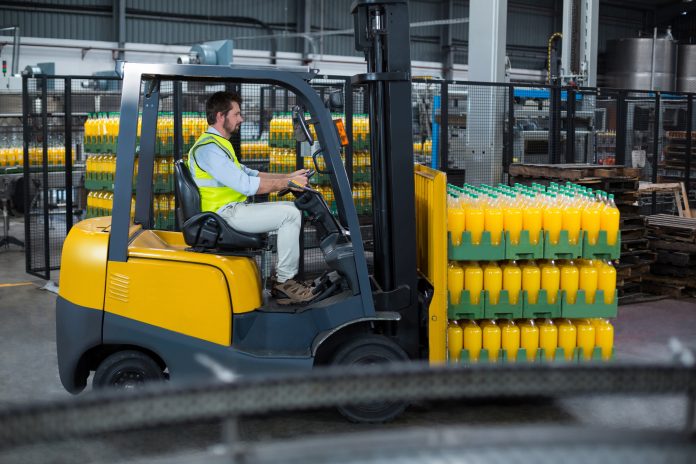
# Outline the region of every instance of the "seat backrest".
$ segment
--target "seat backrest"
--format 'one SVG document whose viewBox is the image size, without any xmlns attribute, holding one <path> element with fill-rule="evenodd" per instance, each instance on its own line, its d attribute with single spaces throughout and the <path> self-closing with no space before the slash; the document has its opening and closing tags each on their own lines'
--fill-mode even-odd
<svg viewBox="0 0 696 464">
<path fill-rule="evenodd" d="M 175 170 L 176 188 L 183 215 L 183 220 L 185 221 L 197 214 L 201 212 L 201 206 L 200 193 L 188 167 L 182 159 L 175 162 Z"/>
</svg>

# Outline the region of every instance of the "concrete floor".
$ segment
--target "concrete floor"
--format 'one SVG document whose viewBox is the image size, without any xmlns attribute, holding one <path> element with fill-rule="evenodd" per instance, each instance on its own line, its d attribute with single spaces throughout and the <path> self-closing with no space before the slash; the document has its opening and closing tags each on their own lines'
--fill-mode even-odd
<svg viewBox="0 0 696 464">
<path fill-rule="evenodd" d="M 24 251 L 16 247 L 0 248 L 0 410 L 6 406 L 72 398 L 63 389 L 58 377 L 55 346 L 54 310 L 56 295 L 41 289 L 46 282 L 25 274 Z M 538 423 L 547 423 L 655 429 L 678 429 L 683 427 L 687 406 L 685 397 L 580 398 L 519 404 L 500 401 L 452 404 L 432 403 L 412 407 L 393 424 L 378 427 L 431 426 L 455 423 L 479 426 Z M 675 336 L 688 345 L 696 343 L 696 300 L 665 300 L 620 307 L 616 328 L 615 346 L 617 361 L 638 362 L 671 361 L 668 340 Z M 165 429 L 130 435 L 122 435 L 116 440 L 97 440 L 83 449 L 99 452 L 104 461 L 117 459 L 127 461 L 129 456 L 138 456 L 143 450 L 162 449 L 160 445 L 167 442 L 169 449 L 203 449 L 216 443 L 221 435 L 218 424 L 203 425 L 188 428 L 184 438 L 178 430 Z M 241 436 L 251 441 L 272 438 L 291 438 L 301 435 L 366 430 L 366 426 L 349 424 L 333 411 L 310 411 L 269 418 L 249 418 L 242 421 Z M 12 222 L 11 234 L 23 237 L 21 222 Z M 59 272 L 53 272 L 52 279 L 59 280 Z"/>
</svg>

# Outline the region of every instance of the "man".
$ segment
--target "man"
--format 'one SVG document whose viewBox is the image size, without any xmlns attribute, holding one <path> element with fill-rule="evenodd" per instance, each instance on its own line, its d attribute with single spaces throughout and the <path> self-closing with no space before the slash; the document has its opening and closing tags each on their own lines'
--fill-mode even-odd
<svg viewBox="0 0 696 464">
<path fill-rule="evenodd" d="M 189 152 L 188 166 L 200 192 L 201 198 L 201 210 L 216 212 L 236 230 L 248 233 L 265 233 L 277 230 L 278 264 L 272 287 L 272 293 L 280 304 L 304 303 L 314 299 L 311 287 L 296 279 L 299 259 L 299 235 L 301 227 L 301 213 L 292 202 L 250 203 L 246 201 L 249 196 L 279 191 L 287 188 L 289 180 L 301 186 L 308 184 L 307 170 L 303 169 L 289 174 L 271 174 L 250 169 L 239 163 L 229 139 L 231 135 L 239 130 L 243 120 L 241 112 L 241 96 L 235 93 L 220 91 L 210 96 L 206 103 L 206 116 L 209 127 L 198 139 Z"/>
</svg>

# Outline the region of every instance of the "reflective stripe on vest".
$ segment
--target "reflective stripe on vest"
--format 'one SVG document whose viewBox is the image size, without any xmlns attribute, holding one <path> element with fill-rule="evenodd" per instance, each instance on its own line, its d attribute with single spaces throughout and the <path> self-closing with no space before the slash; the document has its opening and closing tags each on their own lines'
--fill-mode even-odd
<svg viewBox="0 0 696 464">
<path fill-rule="evenodd" d="M 247 198 L 245 195 L 219 182 L 215 179 L 210 174 L 199 167 L 195 159 L 195 153 L 198 148 L 212 143 L 218 146 L 234 163 L 239 169 L 243 169 L 237 159 L 233 148 L 230 142 L 222 137 L 212 133 L 206 132 L 199 137 L 190 150 L 187 165 L 195 182 L 199 189 L 201 200 L 201 211 L 210 211 L 215 212 L 225 205 L 232 202 L 244 202 Z"/>
</svg>

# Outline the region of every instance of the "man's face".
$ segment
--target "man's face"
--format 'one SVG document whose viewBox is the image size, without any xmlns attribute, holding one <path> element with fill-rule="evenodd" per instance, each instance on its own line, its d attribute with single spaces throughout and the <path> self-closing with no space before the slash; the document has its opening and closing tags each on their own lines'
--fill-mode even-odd
<svg viewBox="0 0 696 464">
<path fill-rule="evenodd" d="M 239 130 L 243 120 L 240 107 L 238 103 L 233 101 L 230 109 L 226 114 L 223 113 L 224 120 L 223 124 L 223 128 L 231 134 Z"/>
</svg>

